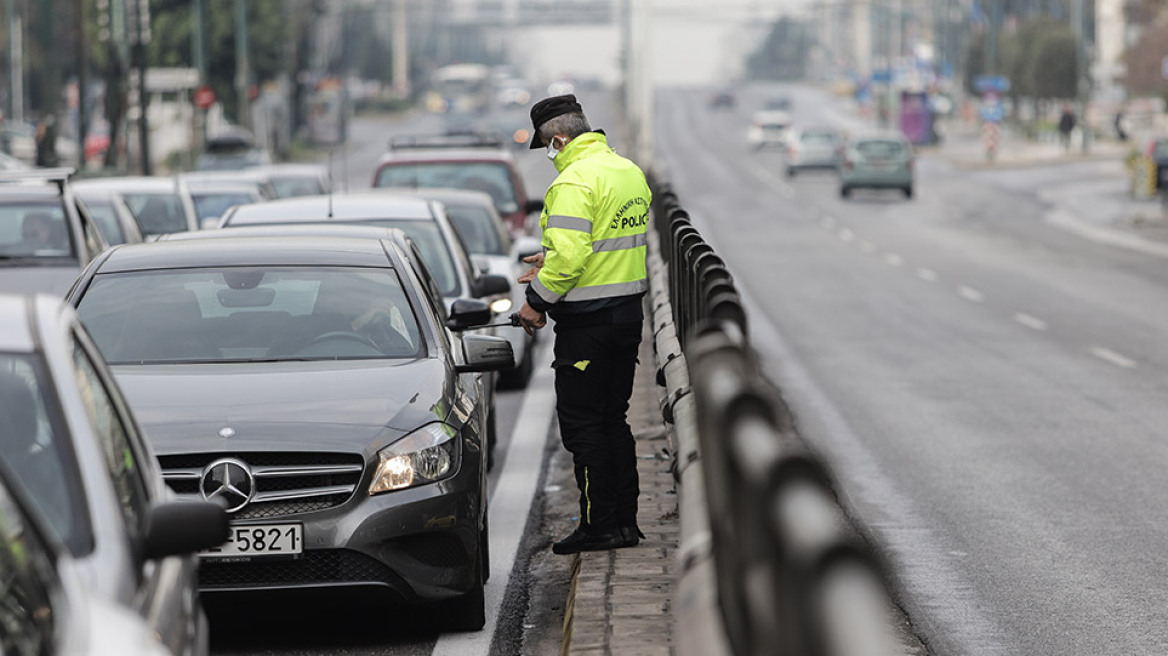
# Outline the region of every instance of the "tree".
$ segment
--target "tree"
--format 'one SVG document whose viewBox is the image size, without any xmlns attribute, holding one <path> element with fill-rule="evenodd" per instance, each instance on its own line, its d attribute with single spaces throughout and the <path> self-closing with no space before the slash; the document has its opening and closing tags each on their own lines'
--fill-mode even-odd
<svg viewBox="0 0 1168 656">
<path fill-rule="evenodd" d="M 749 75 L 758 79 L 801 79 L 804 75 L 807 57 L 815 41 L 806 24 L 784 16 L 778 20 L 763 45 L 748 59 L 746 68 Z"/>
<path fill-rule="evenodd" d="M 1077 60 L 1078 41 L 1070 26 L 1062 25 L 1058 27 L 1041 31 L 1033 47 L 1033 53 L 1024 72 L 1024 77 L 1033 97 L 1041 99 L 1068 99 L 1077 97 L 1079 76 Z"/>
</svg>

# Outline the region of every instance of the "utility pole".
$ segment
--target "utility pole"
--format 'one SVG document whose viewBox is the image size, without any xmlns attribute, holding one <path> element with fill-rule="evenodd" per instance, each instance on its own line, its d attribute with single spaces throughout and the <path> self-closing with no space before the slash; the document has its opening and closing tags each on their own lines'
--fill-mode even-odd
<svg viewBox="0 0 1168 656">
<path fill-rule="evenodd" d="M 198 89 L 202 89 L 206 82 L 205 33 L 206 14 L 205 9 L 205 0 L 194 0 L 192 7 L 192 22 L 194 27 L 192 37 L 192 61 L 198 73 Z M 196 106 L 193 110 L 192 138 L 193 150 L 202 153 L 205 144 L 206 130 L 206 111 Z"/>
<path fill-rule="evenodd" d="M 410 94 L 408 29 L 406 0 L 394 0 L 393 13 L 392 75 L 394 92 L 402 99 Z"/>
<path fill-rule="evenodd" d="M 22 17 L 17 13 L 16 0 L 7 0 L 6 12 L 9 20 L 10 32 L 9 38 L 10 54 L 9 60 L 10 68 L 10 91 L 11 95 L 10 120 L 19 123 L 24 121 L 23 35 Z"/>
<path fill-rule="evenodd" d="M 88 42 L 86 36 L 86 27 L 88 23 L 86 19 L 86 0 L 76 0 L 78 43 L 77 57 L 78 115 L 77 141 L 78 145 L 78 170 L 84 170 L 86 163 L 85 145 L 88 129 L 88 115 L 86 103 L 86 93 L 88 85 Z"/>
<path fill-rule="evenodd" d="M 147 176 L 152 175 L 152 164 L 149 143 L 150 132 L 148 117 L 149 94 L 146 81 L 147 74 L 146 47 L 151 39 L 150 26 L 149 0 L 126 0 L 128 24 L 127 32 L 131 41 L 131 57 L 137 72 L 139 111 L 138 123 L 141 173 Z"/>
<path fill-rule="evenodd" d="M 1071 0 L 1070 13 L 1070 19 L 1076 42 L 1075 62 L 1076 94 L 1076 102 L 1082 138 L 1081 149 L 1084 154 L 1089 153 L 1090 131 L 1087 121 L 1087 113 L 1091 81 L 1088 69 L 1085 21 L 1085 0 Z"/>
<path fill-rule="evenodd" d="M 235 0 L 235 43 L 236 65 L 235 82 L 237 97 L 237 120 L 239 125 L 249 129 L 251 124 L 250 117 L 249 73 L 250 65 L 248 57 L 248 0 Z"/>
<path fill-rule="evenodd" d="M 651 3 L 639 0 L 628 0 L 628 7 L 628 43 L 626 102 L 628 110 L 630 135 L 633 145 L 632 150 L 635 160 L 642 169 L 652 169 L 654 145 L 653 125 L 654 119 L 651 43 Z"/>
</svg>

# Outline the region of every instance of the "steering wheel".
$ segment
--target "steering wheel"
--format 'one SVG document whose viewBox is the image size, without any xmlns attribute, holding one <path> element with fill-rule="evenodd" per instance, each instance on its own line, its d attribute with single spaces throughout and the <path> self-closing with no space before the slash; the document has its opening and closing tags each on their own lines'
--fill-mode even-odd
<svg viewBox="0 0 1168 656">
<path fill-rule="evenodd" d="M 370 340 L 366 337 L 356 332 L 339 330 L 324 333 L 314 338 L 299 350 L 303 351 L 326 341 L 344 341 L 355 342 L 372 349 L 378 354 L 381 354 L 381 350 Z"/>
</svg>

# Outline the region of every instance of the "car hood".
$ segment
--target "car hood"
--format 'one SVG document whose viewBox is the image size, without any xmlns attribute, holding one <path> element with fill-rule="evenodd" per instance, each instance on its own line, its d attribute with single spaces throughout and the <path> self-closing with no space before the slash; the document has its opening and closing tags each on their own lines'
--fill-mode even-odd
<svg viewBox="0 0 1168 656">
<path fill-rule="evenodd" d="M 26 294 L 45 293 L 63 297 L 70 287 L 80 272 L 79 266 L 24 266 L 0 267 L 0 293 L 11 294 Z"/>
<path fill-rule="evenodd" d="M 442 420 L 459 427 L 465 420 L 465 400 L 452 409 L 455 377 L 438 358 L 405 361 L 352 361 L 114 366 L 114 373 L 139 422 L 159 454 L 208 449 L 209 443 L 220 449 L 227 438 L 235 448 L 284 449 L 300 447 L 314 450 L 368 445 L 373 437 L 391 428 L 386 438 L 399 436 L 431 421 Z M 225 439 L 219 431 L 229 427 L 234 433 Z"/>
</svg>

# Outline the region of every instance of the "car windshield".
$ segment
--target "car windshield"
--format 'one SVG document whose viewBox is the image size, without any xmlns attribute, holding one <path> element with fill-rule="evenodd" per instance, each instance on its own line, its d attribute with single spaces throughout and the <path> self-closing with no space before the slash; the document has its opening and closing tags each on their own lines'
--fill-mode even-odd
<svg viewBox="0 0 1168 656">
<path fill-rule="evenodd" d="M 53 392 L 42 364 L 33 356 L 25 354 L 0 353 L 0 455 L 45 519 L 48 526 L 75 555 L 84 553 L 91 542 L 84 501 L 77 483 L 80 479 L 73 450 Z"/>
<path fill-rule="evenodd" d="M 0 202 L 0 259 L 17 258 L 74 258 L 74 247 L 63 208 L 59 200 L 41 201 Z"/>
<path fill-rule="evenodd" d="M 306 177 L 285 177 L 273 176 L 270 181 L 275 193 L 275 198 L 285 198 L 326 194 L 326 190 L 319 179 Z"/>
<path fill-rule="evenodd" d="M 901 142 L 892 140 L 870 140 L 857 143 L 855 147 L 856 151 L 866 158 L 877 159 L 890 159 L 903 157 L 907 151 L 905 147 Z"/>
<path fill-rule="evenodd" d="M 192 192 L 192 197 L 199 220 L 221 217 L 230 207 L 256 202 L 254 196 L 244 191 L 237 192 Z"/>
<path fill-rule="evenodd" d="M 417 318 L 393 269 L 333 267 L 229 267 L 219 268 L 158 270 L 98 275 L 79 304 L 80 316 L 107 360 L 113 364 L 216 363 L 238 362 L 414 358 L 423 352 Z"/>
<path fill-rule="evenodd" d="M 489 209 L 482 206 L 447 204 L 447 212 L 464 242 L 468 251 L 473 254 L 498 255 L 507 255 L 507 247 L 504 243 L 497 221 Z"/>
<path fill-rule="evenodd" d="M 123 192 L 123 198 L 138 222 L 144 236 L 150 236 L 187 231 L 188 227 L 181 201 L 177 193 L 159 192 L 155 193 Z"/>
<path fill-rule="evenodd" d="M 416 163 L 393 163 L 383 166 L 379 172 L 375 187 L 433 188 L 437 187 L 481 191 L 490 195 L 497 210 L 506 215 L 519 209 L 514 193 L 509 169 L 505 164 L 488 162 L 450 162 Z"/>
<path fill-rule="evenodd" d="M 126 236 L 118 220 L 112 200 L 108 199 L 101 201 L 91 199 L 84 201 L 85 207 L 96 222 L 99 229 L 110 246 L 126 243 Z"/>
</svg>

